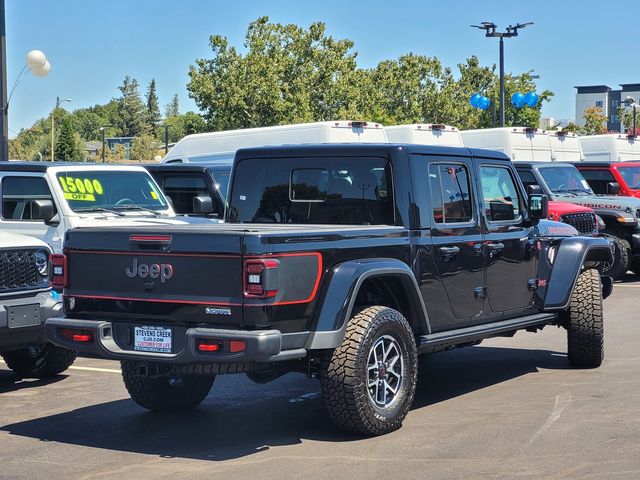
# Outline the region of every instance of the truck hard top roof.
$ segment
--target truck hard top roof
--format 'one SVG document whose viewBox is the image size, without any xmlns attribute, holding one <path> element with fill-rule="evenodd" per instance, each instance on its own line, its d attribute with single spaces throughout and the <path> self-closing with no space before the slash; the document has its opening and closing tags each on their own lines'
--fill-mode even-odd
<svg viewBox="0 0 640 480">
<path fill-rule="evenodd" d="M 147 164 L 142 166 L 151 172 L 204 172 L 218 168 L 230 168 L 234 164 L 231 162 L 213 162 L 211 163 L 180 163 L 158 164 Z"/>
<path fill-rule="evenodd" d="M 143 165 L 135 165 L 113 164 L 86 162 L 57 162 L 23 161 L 14 161 L 6 162 L 0 162 L 0 171 L 40 172 L 45 172 L 52 168 L 83 168 L 110 169 L 139 170 Z"/>
<path fill-rule="evenodd" d="M 573 162 L 569 162 L 577 166 L 594 167 L 605 167 L 607 168 L 611 166 L 619 167 L 628 166 L 640 166 L 640 161 L 632 161 L 634 160 L 626 161 L 599 161 L 583 160 L 585 161 Z"/>
<path fill-rule="evenodd" d="M 565 161 L 561 162 L 551 161 L 515 161 L 513 165 L 517 168 L 520 166 L 532 167 L 537 166 L 545 167 L 562 166 L 572 166 L 576 163 L 587 163 L 585 162 L 569 162 Z"/>
<path fill-rule="evenodd" d="M 386 155 L 399 150 L 404 150 L 410 154 L 418 154 L 452 156 L 474 156 L 504 161 L 511 161 L 506 155 L 500 152 L 490 150 L 462 147 L 453 147 L 429 145 L 390 143 L 378 144 L 348 143 L 336 144 L 314 144 L 259 147 L 239 149 L 236 154 L 236 160 L 247 158 L 271 157 L 280 155 L 295 156 L 322 156 L 327 154 L 338 155 L 377 155 L 382 154 Z"/>
</svg>

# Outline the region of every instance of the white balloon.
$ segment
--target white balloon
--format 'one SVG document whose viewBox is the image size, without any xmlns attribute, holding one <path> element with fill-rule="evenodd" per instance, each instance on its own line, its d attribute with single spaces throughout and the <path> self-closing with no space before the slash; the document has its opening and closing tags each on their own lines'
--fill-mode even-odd
<svg viewBox="0 0 640 480">
<path fill-rule="evenodd" d="M 38 50 L 32 50 L 27 53 L 26 58 L 26 62 L 29 67 L 33 70 L 44 66 L 47 61 L 46 56 L 42 51 Z"/>
<path fill-rule="evenodd" d="M 44 77 L 48 75 L 51 69 L 51 65 L 48 60 L 46 60 L 44 65 L 37 68 L 31 68 L 32 73 L 36 76 L 40 77 Z"/>
</svg>

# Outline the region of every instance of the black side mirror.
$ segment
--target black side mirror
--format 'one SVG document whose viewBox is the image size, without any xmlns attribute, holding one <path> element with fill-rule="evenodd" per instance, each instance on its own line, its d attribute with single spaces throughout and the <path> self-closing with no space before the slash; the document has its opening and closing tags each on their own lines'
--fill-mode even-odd
<svg viewBox="0 0 640 480">
<path fill-rule="evenodd" d="M 30 202 L 31 206 L 31 218 L 34 220 L 42 220 L 46 223 L 49 223 L 55 215 L 54 206 L 52 200 L 46 199 L 41 199 L 39 200 L 33 200 Z"/>
<path fill-rule="evenodd" d="M 193 212 L 196 214 L 210 214 L 214 212 L 213 203 L 211 196 L 205 195 L 198 195 L 193 198 Z"/>
<path fill-rule="evenodd" d="M 542 193 L 541 187 L 539 185 L 533 184 L 528 184 L 526 188 L 527 193 L 529 196 Z"/>
<path fill-rule="evenodd" d="M 548 218 L 548 197 L 543 194 L 534 194 L 529 196 L 529 218 L 533 220 L 537 220 L 544 219 Z"/>
<path fill-rule="evenodd" d="M 608 182 L 606 187 L 607 191 L 607 194 L 613 195 L 617 195 L 620 191 L 620 187 L 618 183 L 616 182 Z"/>
</svg>

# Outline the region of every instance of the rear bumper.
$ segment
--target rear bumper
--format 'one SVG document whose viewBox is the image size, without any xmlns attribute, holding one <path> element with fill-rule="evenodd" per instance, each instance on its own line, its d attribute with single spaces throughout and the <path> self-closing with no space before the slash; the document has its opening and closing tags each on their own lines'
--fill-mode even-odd
<svg viewBox="0 0 640 480">
<path fill-rule="evenodd" d="M 43 326 L 44 321 L 49 317 L 59 315 L 62 310 L 62 303 L 59 297 L 54 298 L 49 290 L 16 298 L 10 298 L 0 299 L 0 352 L 6 352 L 46 343 L 46 339 Z M 12 318 L 9 312 L 11 308 L 33 306 L 33 310 L 37 311 L 37 316 L 31 318 L 28 323 L 24 323 L 24 318 Z"/>
<path fill-rule="evenodd" d="M 48 319 L 45 324 L 45 331 L 47 339 L 56 345 L 110 359 L 148 361 L 173 364 L 210 363 L 274 362 L 306 357 L 307 350 L 303 348 L 283 349 L 283 336 L 279 330 L 260 330 L 254 331 L 211 328 L 191 328 L 177 327 L 173 328 L 173 353 L 163 353 L 136 351 L 122 334 L 134 324 L 114 324 L 108 321 L 72 319 L 56 317 Z M 78 342 L 62 335 L 62 329 L 80 330 L 91 334 L 91 340 L 84 342 Z M 222 346 L 220 351 L 206 352 L 197 349 L 200 340 L 211 340 L 220 341 Z M 230 341 L 245 342 L 245 350 L 232 353 L 228 347 Z"/>
</svg>

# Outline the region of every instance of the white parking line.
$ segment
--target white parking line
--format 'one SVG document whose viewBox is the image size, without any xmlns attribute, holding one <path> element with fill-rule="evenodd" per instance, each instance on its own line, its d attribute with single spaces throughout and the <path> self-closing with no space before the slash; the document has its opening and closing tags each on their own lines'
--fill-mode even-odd
<svg viewBox="0 0 640 480">
<path fill-rule="evenodd" d="M 622 287 L 633 288 L 640 288 L 640 285 L 638 284 L 630 285 L 632 284 L 618 284 L 614 283 L 614 288 Z"/>
<path fill-rule="evenodd" d="M 74 366 L 70 366 L 69 369 L 76 370 L 87 371 L 100 372 L 115 373 L 120 374 L 122 370 L 118 369 L 110 369 L 104 368 L 90 367 Z M 0 364 L 6 364 L 4 361 L 0 360 Z"/>
<path fill-rule="evenodd" d="M 120 374 L 122 370 L 118 369 L 110 369 L 93 367 L 71 366 L 68 368 L 70 369 L 88 371 L 101 372 L 116 373 Z"/>
</svg>

